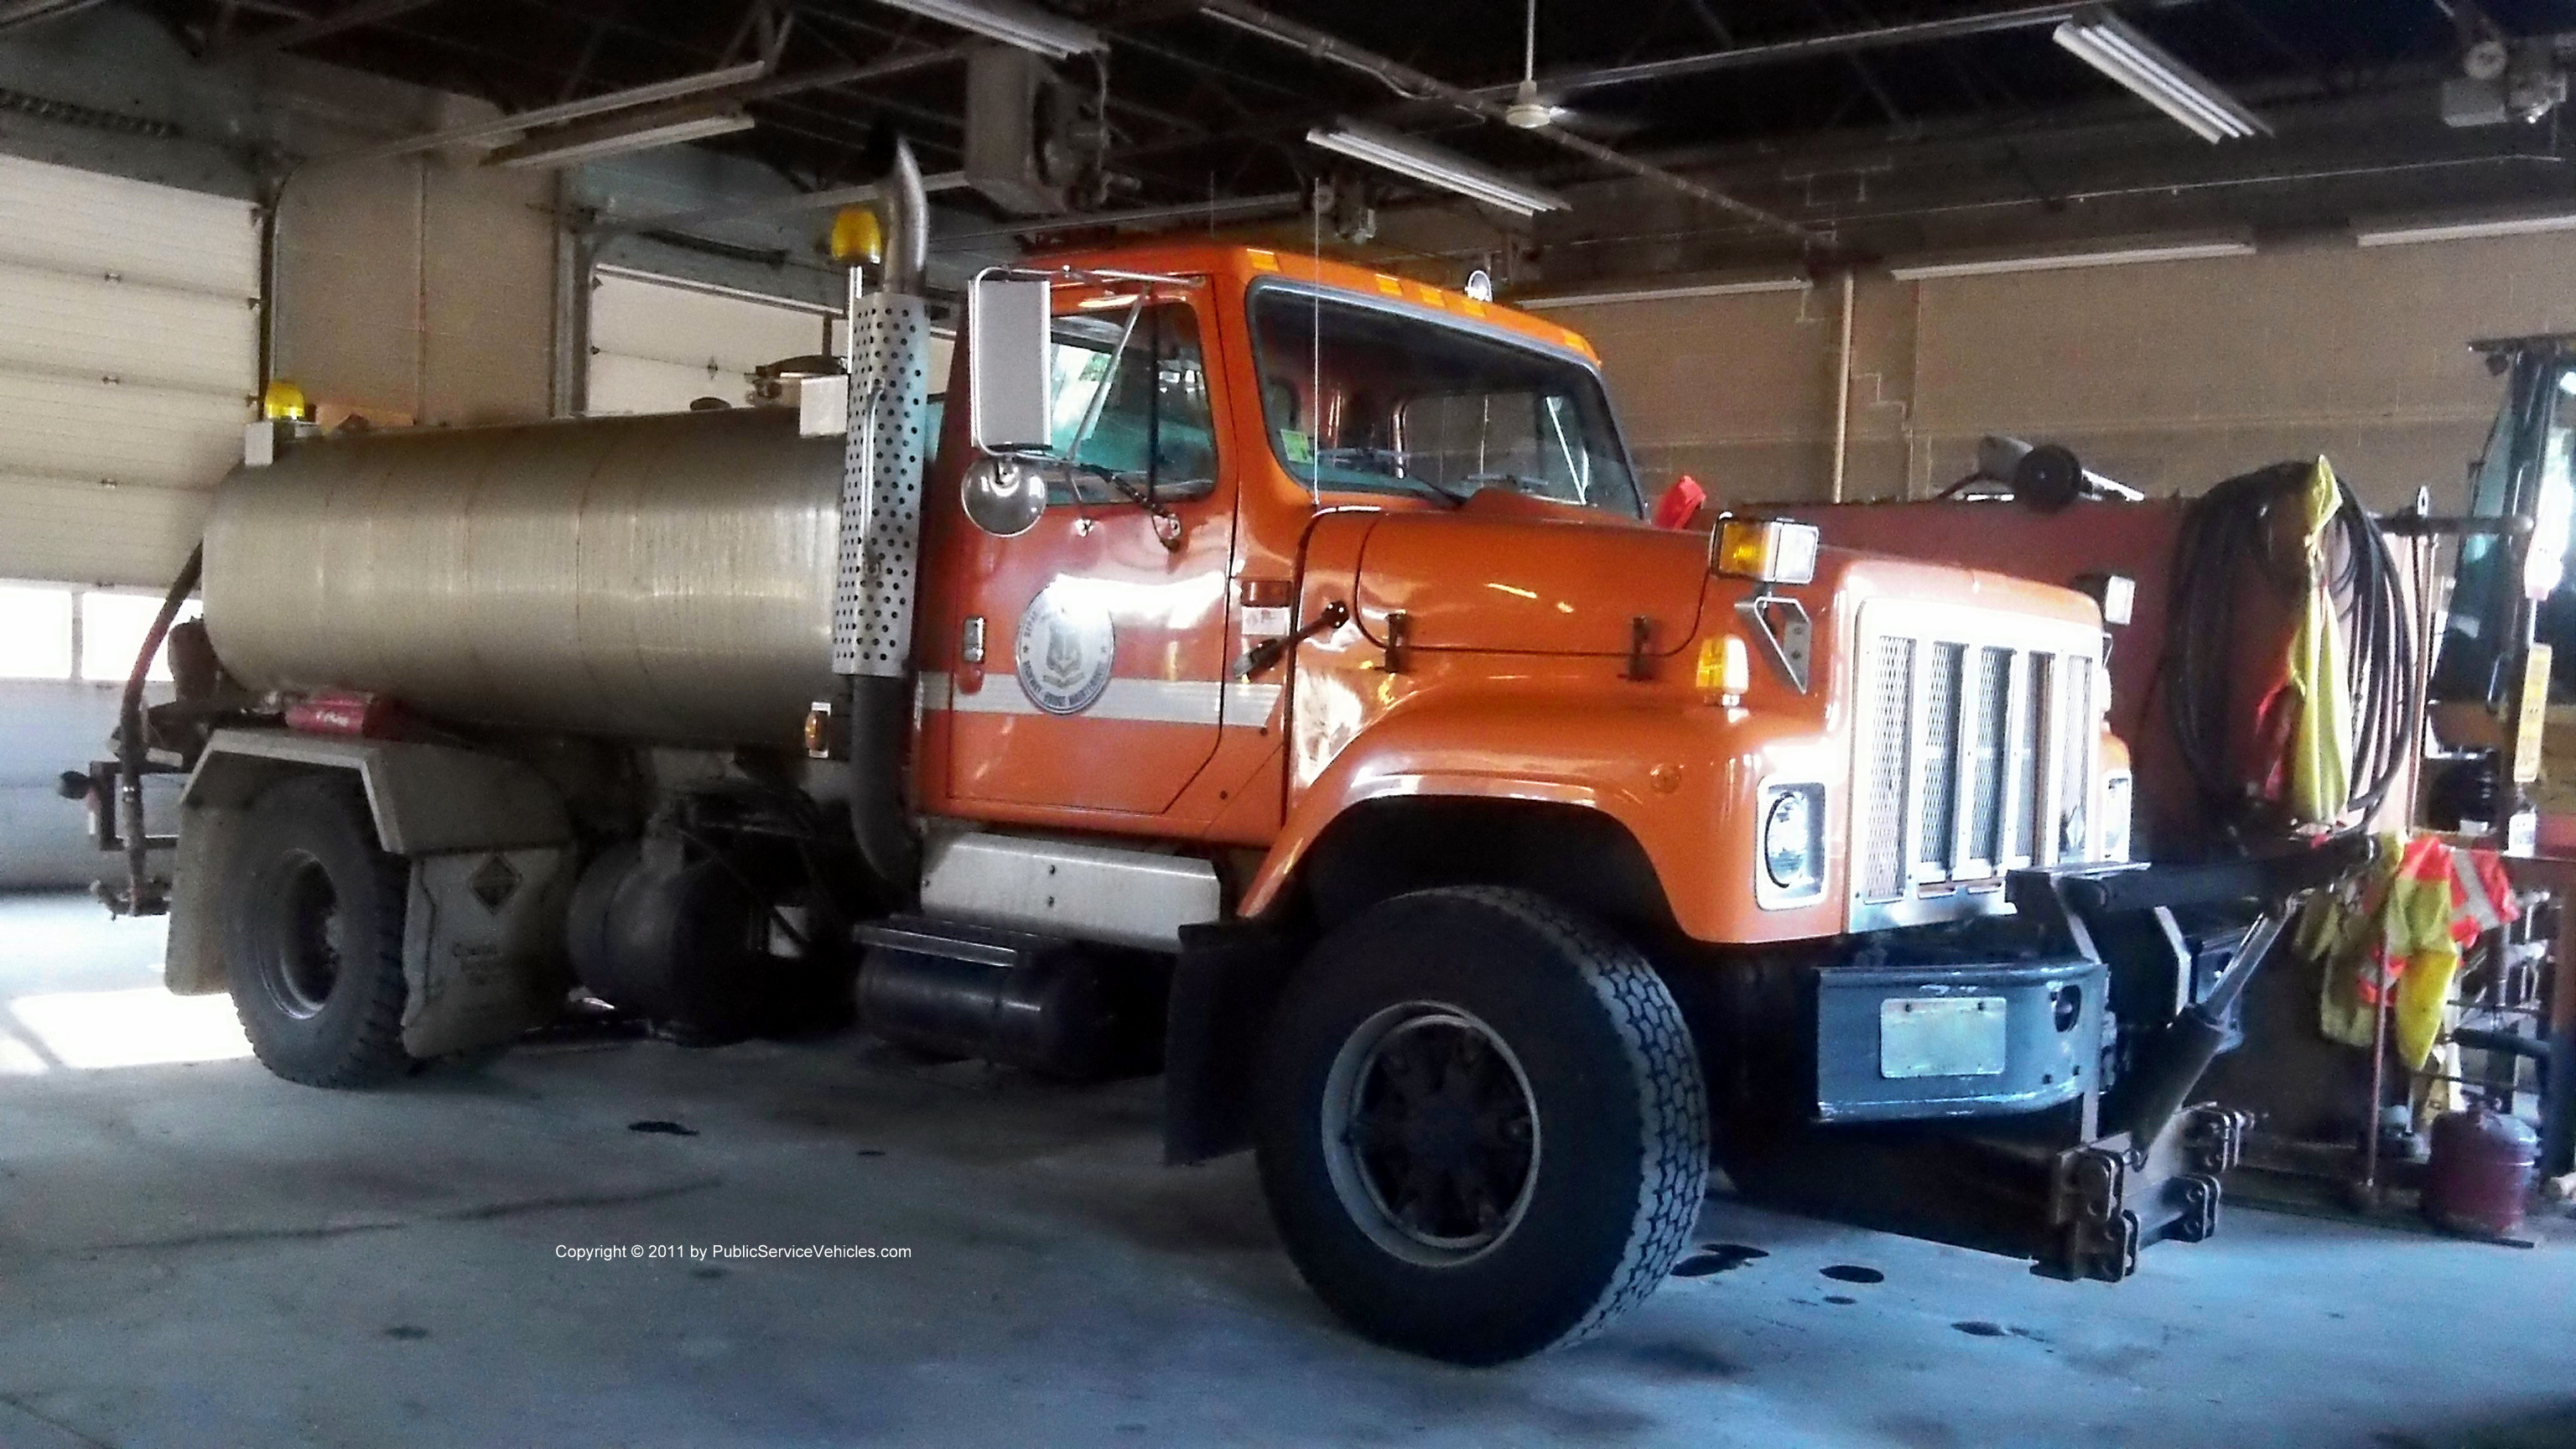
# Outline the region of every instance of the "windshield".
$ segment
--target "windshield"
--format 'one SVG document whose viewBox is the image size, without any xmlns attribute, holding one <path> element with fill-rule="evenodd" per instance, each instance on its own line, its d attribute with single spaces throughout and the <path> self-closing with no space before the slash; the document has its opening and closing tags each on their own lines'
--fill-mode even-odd
<svg viewBox="0 0 2576 1449">
<path fill-rule="evenodd" d="M 1484 488 L 1502 488 L 1633 518 L 1641 514 L 1637 491 L 1596 375 L 1573 360 L 1438 322 L 1276 287 L 1257 289 L 1250 305 L 1267 427 L 1274 452 L 1291 476 L 1317 490 L 1409 494 L 1459 501 Z"/>
<path fill-rule="evenodd" d="M 2550 703 L 2576 701 L 2576 579 L 2569 576 L 2570 523 L 2576 502 L 2576 370 L 2553 356 L 2514 356 L 2506 400 L 2495 418 L 2484 451 L 2470 472 L 2467 517 L 2479 520 L 2528 520 L 2529 538 L 2519 550 L 2510 534 L 2485 529 L 2461 537 L 2447 619 L 2430 692 L 2436 701 L 2502 701 L 2511 697 L 2523 659 L 2512 620 L 2522 598 L 2539 601 L 2534 622 L 2537 640 L 2554 647 Z"/>
</svg>

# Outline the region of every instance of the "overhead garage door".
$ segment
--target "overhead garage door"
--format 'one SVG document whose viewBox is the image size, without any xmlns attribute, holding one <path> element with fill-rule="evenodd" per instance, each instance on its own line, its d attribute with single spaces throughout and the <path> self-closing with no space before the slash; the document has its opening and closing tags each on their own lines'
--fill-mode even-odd
<svg viewBox="0 0 2576 1449">
<path fill-rule="evenodd" d="M 250 203 L 0 156 L 0 519 L 0 578 L 166 585 L 196 540 L 210 489 L 237 458 L 256 383 L 259 275 L 258 226 Z"/>
<path fill-rule="evenodd" d="M 820 307 L 660 279 L 603 267 L 595 274 L 590 325 L 589 378 L 585 411 L 593 414 L 683 411 L 696 399 L 714 397 L 736 407 L 745 404 L 752 369 L 782 359 L 825 352 L 831 314 Z"/>
</svg>

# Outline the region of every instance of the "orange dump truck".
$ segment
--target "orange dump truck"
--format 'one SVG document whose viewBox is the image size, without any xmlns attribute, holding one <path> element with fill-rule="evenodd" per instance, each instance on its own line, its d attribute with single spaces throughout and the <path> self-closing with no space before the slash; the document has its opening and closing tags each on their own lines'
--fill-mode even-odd
<svg viewBox="0 0 2576 1449">
<path fill-rule="evenodd" d="M 805 381 L 794 406 L 323 438 L 262 424 L 205 533 L 196 681 L 93 779 L 103 845 L 145 849 L 126 788 L 143 770 L 187 770 L 169 896 L 173 990 L 231 992 L 261 1061 L 292 1081 L 351 1088 L 505 1042 L 586 994 L 705 1043 L 840 1014 L 919 1050 L 1079 1078 L 1161 1069 L 1175 1162 L 1252 1148 L 1285 1246 L 1317 1293 L 1368 1336 L 1463 1363 L 1504 1361 L 1589 1335 L 1650 1293 L 1690 1245 L 1714 1162 L 1757 1200 L 2022 1257 L 2057 1277 L 2119 1280 L 2147 1243 L 2207 1235 L 2242 1122 L 2191 1094 L 2292 882 L 2274 873 L 2130 864 L 2127 751 L 2107 729 L 2102 608 L 2076 590 L 1818 546 L 1809 526 L 1737 516 L 1691 532 L 1651 527 L 1590 346 L 1565 328 L 1457 293 L 1285 253 L 1214 244 L 1146 245 L 977 277 L 944 409 L 930 399 L 918 191 L 899 183 L 844 375 Z"/>
</svg>

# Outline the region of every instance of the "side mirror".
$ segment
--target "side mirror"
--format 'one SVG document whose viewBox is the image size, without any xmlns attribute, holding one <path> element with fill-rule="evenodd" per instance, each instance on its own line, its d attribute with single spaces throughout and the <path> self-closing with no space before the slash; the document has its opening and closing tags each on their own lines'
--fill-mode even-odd
<svg viewBox="0 0 2576 1449">
<path fill-rule="evenodd" d="M 1048 451 L 1052 432 L 1049 405 L 1050 287 L 1047 281 L 980 276 L 971 283 L 968 307 L 970 439 L 975 446 L 988 453 Z"/>
<path fill-rule="evenodd" d="M 975 459 L 965 471 L 961 487 L 963 509 L 975 526 L 989 535 L 1006 538 L 1019 536 L 1035 526 L 1047 506 L 1047 483 L 1041 464 L 1015 456 L 986 454 Z"/>
</svg>

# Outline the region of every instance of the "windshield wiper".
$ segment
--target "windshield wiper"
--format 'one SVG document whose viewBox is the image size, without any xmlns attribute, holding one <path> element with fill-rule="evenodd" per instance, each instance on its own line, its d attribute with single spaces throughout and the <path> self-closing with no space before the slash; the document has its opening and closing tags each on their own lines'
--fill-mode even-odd
<svg viewBox="0 0 2576 1449">
<path fill-rule="evenodd" d="M 1348 447 L 1322 450 L 1305 466 L 1317 482 L 1324 482 L 1323 469 L 1331 468 L 1377 480 L 1419 488 L 1452 508 L 1463 506 L 1469 495 L 1455 492 L 1442 485 L 1401 471 L 1401 455 L 1392 450 L 1370 447 Z"/>
<path fill-rule="evenodd" d="M 1472 475 L 1462 481 L 1476 486 L 1475 491 L 1481 491 L 1483 487 L 1499 483 L 1520 494 L 1555 500 L 1555 496 L 1546 480 L 1533 476 L 1504 471 L 1496 471 Z"/>
<path fill-rule="evenodd" d="M 1086 473 L 1099 478 L 1111 495 L 1102 499 L 1105 503 L 1120 498 L 1141 508 L 1153 518 L 1155 534 L 1168 550 L 1177 550 L 1181 536 L 1181 520 L 1154 492 L 1133 482 L 1129 473 L 1089 461 L 1067 459 L 1068 485 L 1078 507 L 1084 503 L 1079 475 Z"/>
</svg>

